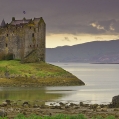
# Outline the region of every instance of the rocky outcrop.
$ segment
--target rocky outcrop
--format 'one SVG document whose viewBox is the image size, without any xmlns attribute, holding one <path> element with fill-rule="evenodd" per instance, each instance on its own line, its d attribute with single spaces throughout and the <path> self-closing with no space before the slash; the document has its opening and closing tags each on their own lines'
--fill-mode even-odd
<svg viewBox="0 0 119 119">
<path fill-rule="evenodd" d="M 7 113 L 3 110 L 0 109 L 0 117 L 3 117 L 7 116 Z"/>
<path fill-rule="evenodd" d="M 85 119 L 92 119 L 92 117 L 96 119 L 97 116 L 100 116 L 100 119 L 119 119 L 119 108 L 108 108 L 108 105 L 103 105 L 103 108 L 101 103 L 101 105 L 95 104 L 84 104 L 83 102 L 75 104 L 75 103 L 69 101 L 65 103 L 58 101 L 50 103 L 50 105 L 46 105 L 45 102 L 45 101 L 38 100 L 36 101 L 28 101 L 28 100 L 24 102 L 23 100 L 15 100 L 17 101 L 11 100 L 7 100 L 1 104 L 0 105 L 0 117 L 4 117 L 7 116 L 7 119 L 13 119 L 15 116 L 15 119 L 20 119 L 24 117 L 26 119 L 27 116 L 28 118 L 31 114 L 36 115 L 40 117 L 44 117 L 45 119 L 46 115 L 49 119 L 52 116 L 58 115 L 58 119 L 59 119 L 59 115 L 61 116 L 62 114 L 67 115 L 77 115 L 82 114 L 86 117 Z M 81 119 L 81 118 L 76 117 L 74 118 L 72 116 L 72 119 Z M 35 117 L 30 117 L 30 119 L 32 119 Z M 65 117 L 61 118 L 63 119 L 67 118 Z M 111 115 L 110 118 L 107 116 Z M 85 118 L 82 117 L 81 115 L 82 118 L 83 119 Z M 11 105 L 8 104 L 10 103 Z M 82 106 L 80 105 L 83 104 Z M 52 118 L 55 119 L 57 118 Z M 5 106 L 4 104 L 5 102 Z M 0 118 L 1 119 L 3 118 Z"/>
<path fill-rule="evenodd" d="M 117 108 L 118 107 L 119 109 L 119 94 L 118 96 L 114 96 L 112 99 L 112 106 Z"/>
</svg>

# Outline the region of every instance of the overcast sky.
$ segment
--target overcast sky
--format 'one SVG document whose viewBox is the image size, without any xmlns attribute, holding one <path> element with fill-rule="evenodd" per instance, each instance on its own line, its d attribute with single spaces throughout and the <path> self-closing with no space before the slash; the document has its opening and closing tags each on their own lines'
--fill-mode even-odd
<svg viewBox="0 0 119 119">
<path fill-rule="evenodd" d="M 1 22 L 4 17 L 5 22 L 6 22 L 10 23 L 13 16 L 17 19 L 22 19 L 23 17 L 30 18 L 39 17 L 43 17 L 46 23 L 47 27 L 46 46 L 49 47 L 55 47 L 65 45 L 71 45 L 98 40 L 108 40 L 119 39 L 119 0 L 0 0 L 0 20 Z M 23 11 L 26 11 L 26 14 L 23 14 Z"/>
</svg>

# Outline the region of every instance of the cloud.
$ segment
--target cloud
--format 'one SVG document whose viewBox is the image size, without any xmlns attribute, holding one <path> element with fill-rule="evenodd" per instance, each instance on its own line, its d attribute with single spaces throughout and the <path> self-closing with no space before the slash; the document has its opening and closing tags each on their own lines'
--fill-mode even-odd
<svg viewBox="0 0 119 119">
<path fill-rule="evenodd" d="M 114 34 L 115 33 L 119 33 L 119 20 L 118 22 L 119 17 L 118 13 L 119 9 L 119 0 L 75 0 L 75 2 L 72 0 L 23 0 L 1 0 L 0 6 L 1 10 L 0 13 L 1 15 L 0 20 L 2 21 L 3 17 L 4 18 L 6 22 L 11 22 L 12 17 L 16 17 L 16 19 L 22 19 L 23 17 L 30 18 L 39 17 L 43 17 L 46 23 L 47 29 L 46 27 L 47 33 L 48 34 L 60 34 L 64 33 L 73 34 L 105 34 L 110 33 Z M 26 14 L 24 15 L 22 10 L 26 10 Z"/>
<path fill-rule="evenodd" d="M 99 30 L 101 29 L 105 30 L 103 29 L 105 28 L 97 23 L 91 23 L 90 25 L 95 28 Z"/>
<path fill-rule="evenodd" d="M 68 37 L 63 37 L 65 38 L 61 41 L 70 41 Z"/>
<path fill-rule="evenodd" d="M 79 39 L 76 37 L 73 38 L 77 41 Z"/>
<path fill-rule="evenodd" d="M 119 33 L 119 20 L 113 19 L 109 19 L 111 20 L 104 20 L 98 21 L 94 21 L 91 23 L 90 24 L 92 27 L 97 29 L 97 30 L 101 29 L 105 30 L 106 33 Z"/>
<path fill-rule="evenodd" d="M 78 37 L 75 37 L 73 38 L 77 41 L 82 39 L 78 39 Z"/>
<path fill-rule="evenodd" d="M 94 38 L 98 40 L 103 39 L 102 37 L 96 37 Z"/>
</svg>

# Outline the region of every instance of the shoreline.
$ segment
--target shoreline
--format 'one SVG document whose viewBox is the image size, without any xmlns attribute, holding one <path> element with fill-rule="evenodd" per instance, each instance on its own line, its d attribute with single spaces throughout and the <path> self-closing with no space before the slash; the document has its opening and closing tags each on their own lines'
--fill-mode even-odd
<svg viewBox="0 0 119 119">
<path fill-rule="evenodd" d="M 86 104 L 82 102 L 78 103 L 80 104 L 71 103 L 73 102 L 64 103 L 60 101 L 54 102 L 53 101 L 48 105 L 44 104 L 48 101 L 44 101 L 43 104 L 40 100 L 36 100 L 33 102 L 20 100 L 16 101 L 6 100 L 0 104 L 0 115 L 1 113 L 5 113 L 7 115 L 8 119 L 11 119 L 15 117 L 19 114 L 24 114 L 26 116 L 31 116 L 29 115 L 33 114 L 41 116 L 54 116 L 59 114 L 74 115 L 82 114 L 89 119 L 91 119 L 91 118 L 99 115 L 105 117 L 112 115 L 116 117 L 117 118 L 119 118 L 119 108 L 115 108 L 110 104 Z M 57 106 L 56 104 L 57 102 Z M 4 112 L 3 111 L 4 109 Z"/>
</svg>

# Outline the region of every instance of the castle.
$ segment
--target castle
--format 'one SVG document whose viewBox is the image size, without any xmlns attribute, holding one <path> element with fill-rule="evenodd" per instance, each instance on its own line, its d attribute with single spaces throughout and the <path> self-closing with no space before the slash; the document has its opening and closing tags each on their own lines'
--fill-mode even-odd
<svg viewBox="0 0 119 119">
<path fill-rule="evenodd" d="M 46 25 L 42 17 L 38 18 L 30 19 L 23 18 L 22 20 L 15 20 L 15 17 L 13 17 L 11 23 L 7 24 L 9 23 L 6 24 L 4 20 L 2 22 L 0 28 L 0 60 L 9 59 L 19 59 L 24 62 L 37 62 L 41 61 L 45 62 L 45 43 L 46 29 Z"/>
</svg>

